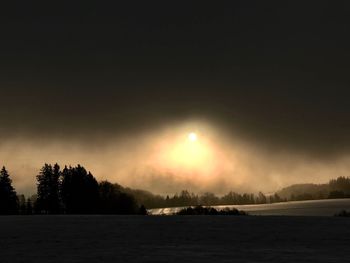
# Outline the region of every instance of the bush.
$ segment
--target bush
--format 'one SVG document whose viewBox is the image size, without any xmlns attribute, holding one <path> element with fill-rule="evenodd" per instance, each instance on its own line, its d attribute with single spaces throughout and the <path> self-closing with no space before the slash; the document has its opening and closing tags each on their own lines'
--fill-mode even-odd
<svg viewBox="0 0 350 263">
<path fill-rule="evenodd" d="M 350 212 L 346 211 L 347 210 L 343 210 L 338 213 L 334 215 L 337 217 L 350 217 Z"/>
<path fill-rule="evenodd" d="M 222 210 L 218 210 L 216 209 L 211 207 L 195 206 L 196 207 L 191 207 L 185 208 L 179 211 L 176 215 L 231 215 L 236 216 L 243 215 L 247 215 L 247 213 L 243 211 L 238 210 L 234 208 L 232 209 L 226 208 Z"/>
</svg>

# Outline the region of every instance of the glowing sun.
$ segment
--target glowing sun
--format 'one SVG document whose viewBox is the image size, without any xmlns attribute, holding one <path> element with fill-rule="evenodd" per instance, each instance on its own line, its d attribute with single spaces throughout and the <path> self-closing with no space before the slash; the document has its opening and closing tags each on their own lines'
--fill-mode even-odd
<svg viewBox="0 0 350 263">
<path fill-rule="evenodd" d="M 214 156 L 213 155 L 212 148 L 208 142 L 204 137 L 199 138 L 198 134 L 194 132 L 189 132 L 191 133 L 179 134 L 171 139 L 166 143 L 161 151 L 163 158 L 162 165 L 163 165 L 172 170 L 176 170 L 181 169 L 181 171 L 194 172 L 203 173 L 203 169 L 209 170 L 208 167 L 212 162 Z"/>
<path fill-rule="evenodd" d="M 193 142 L 196 141 L 197 141 L 198 138 L 196 133 L 192 132 L 188 134 L 188 139 Z"/>
</svg>

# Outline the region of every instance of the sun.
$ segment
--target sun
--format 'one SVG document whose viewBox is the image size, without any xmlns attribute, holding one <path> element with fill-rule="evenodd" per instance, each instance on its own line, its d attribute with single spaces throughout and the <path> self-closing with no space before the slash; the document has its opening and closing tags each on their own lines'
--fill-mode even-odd
<svg viewBox="0 0 350 263">
<path fill-rule="evenodd" d="M 171 140 L 167 145 L 168 147 L 162 151 L 166 161 L 162 163 L 167 165 L 168 167 L 177 168 L 181 168 L 182 171 L 186 171 L 185 170 L 194 172 L 195 171 L 200 170 L 205 167 L 211 162 L 212 158 L 212 150 L 208 143 L 205 139 L 205 137 L 201 137 L 199 141 L 198 133 L 191 132 L 187 133 L 185 139 L 183 135 L 178 135 L 176 139 Z"/>
<path fill-rule="evenodd" d="M 175 174 L 179 178 L 191 178 L 197 180 L 205 180 L 209 178 L 217 172 L 219 159 L 217 157 L 218 150 L 214 142 L 212 134 L 205 130 L 191 129 L 185 128 L 169 132 L 163 137 L 159 141 L 155 149 L 156 149 L 154 161 L 154 165 L 159 169 L 168 173 Z"/>
<path fill-rule="evenodd" d="M 198 141 L 197 140 L 198 138 L 196 133 L 192 132 L 188 134 L 188 140 L 192 142 Z"/>
</svg>

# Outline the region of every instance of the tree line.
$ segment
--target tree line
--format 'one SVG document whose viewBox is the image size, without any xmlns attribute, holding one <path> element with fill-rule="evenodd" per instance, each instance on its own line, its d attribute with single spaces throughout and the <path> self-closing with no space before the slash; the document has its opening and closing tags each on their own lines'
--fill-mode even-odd
<svg viewBox="0 0 350 263">
<path fill-rule="evenodd" d="M 280 202 L 288 201 L 286 199 L 282 199 L 278 194 L 267 196 L 261 192 L 257 194 L 249 193 L 239 194 L 232 191 L 223 196 L 218 196 L 213 193 L 209 192 L 204 193 L 200 195 L 192 193 L 186 190 L 184 190 L 172 196 L 167 195 L 166 197 L 159 195 L 155 195 L 149 192 L 140 190 L 133 190 L 128 188 L 124 190 L 131 193 L 137 200 L 141 200 L 144 205 L 149 209 L 155 208 L 174 207 L 197 206 L 204 206 L 227 205 L 238 205 L 261 204 Z"/>
<path fill-rule="evenodd" d="M 231 191 L 223 196 L 218 196 L 213 193 L 208 192 L 200 195 L 184 190 L 172 196 L 163 196 L 153 194 L 147 191 L 139 190 L 135 190 L 128 188 L 123 188 L 123 191 L 130 193 L 132 195 L 149 209 L 154 208 L 174 207 L 193 206 L 238 205 L 261 204 L 284 202 L 291 201 L 316 200 L 323 199 L 350 198 L 350 178 L 343 177 L 339 177 L 336 179 L 332 179 L 326 184 L 300 184 L 287 187 L 271 195 L 266 195 L 261 192 L 257 194 L 249 193 L 244 193 L 242 194 Z"/>
<path fill-rule="evenodd" d="M 0 213 L 3 214 L 146 214 L 147 212 L 144 206 L 138 203 L 136 199 L 131 195 L 121 191 L 118 185 L 115 185 L 107 181 L 97 182 L 93 175 L 82 166 L 70 167 L 65 166 L 62 170 L 58 164 L 45 164 L 36 177 L 37 181 L 37 193 L 33 197 L 26 199 L 23 195 L 17 196 L 8 172 L 4 166 L 0 172 Z"/>
<path fill-rule="evenodd" d="M 200 195 L 184 190 L 177 194 L 164 196 L 154 194 L 148 191 L 125 188 L 117 184 L 113 184 L 107 181 L 97 182 L 93 175 L 80 165 L 61 168 L 58 164 L 45 164 L 36 177 L 37 181 L 37 193 L 29 198 L 17 194 L 13 186 L 8 172 L 4 166 L 0 171 L 0 214 L 148 214 L 146 209 L 170 207 L 195 206 L 236 205 L 261 204 L 301 200 L 325 199 L 334 198 L 350 198 L 350 178 L 342 177 L 330 180 L 328 184 L 317 185 L 313 184 L 294 185 L 283 189 L 277 193 L 267 196 L 261 192 L 257 194 L 247 193 L 240 194 L 232 191 L 222 196 L 217 196 L 213 193 L 208 192 Z"/>
<path fill-rule="evenodd" d="M 287 187 L 277 192 L 279 196 L 290 201 L 312 200 L 329 199 L 346 198 L 350 198 L 350 177 L 340 177 L 331 180 L 326 184 L 298 184 Z"/>
</svg>

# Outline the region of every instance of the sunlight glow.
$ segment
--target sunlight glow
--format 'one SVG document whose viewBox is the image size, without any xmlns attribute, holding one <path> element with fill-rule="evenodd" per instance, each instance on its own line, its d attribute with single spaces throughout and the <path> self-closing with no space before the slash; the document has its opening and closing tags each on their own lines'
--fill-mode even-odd
<svg viewBox="0 0 350 263">
<path fill-rule="evenodd" d="M 200 167 L 209 161 L 209 157 L 211 153 L 209 148 L 202 142 L 198 141 L 196 134 L 190 134 L 188 140 L 180 141 L 176 142 L 173 147 L 170 151 L 170 160 L 176 165 L 188 168 L 196 168 Z"/>
<path fill-rule="evenodd" d="M 201 136 L 194 132 L 187 133 L 183 131 L 179 131 L 178 133 L 172 134 L 166 139 L 164 138 L 159 146 L 159 157 L 157 167 L 162 167 L 169 171 L 171 171 L 179 176 L 187 174 L 187 177 L 190 173 L 193 177 L 196 174 L 202 177 L 213 173 L 216 165 L 214 148 L 213 147 L 208 139 L 208 136 L 201 135 Z"/>
<path fill-rule="evenodd" d="M 191 132 L 190 134 L 189 132 L 188 139 L 193 142 L 196 141 L 197 141 L 197 134 L 193 132 Z"/>
</svg>

